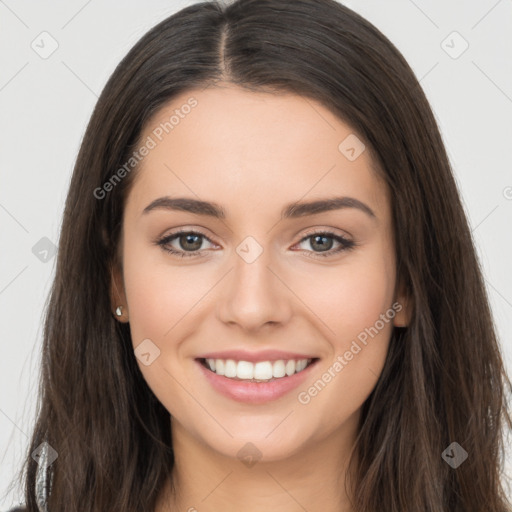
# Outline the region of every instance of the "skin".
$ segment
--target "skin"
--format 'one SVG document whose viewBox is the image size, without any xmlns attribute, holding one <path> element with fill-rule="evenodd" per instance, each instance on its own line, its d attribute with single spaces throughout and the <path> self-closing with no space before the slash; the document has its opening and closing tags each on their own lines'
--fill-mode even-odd
<svg viewBox="0 0 512 512">
<path fill-rule="evenodd" d="M 229 511 L 352 511 L 343 483 L 362 405 L 374 388 L 384 365 L 393 326 L 408 324 L 406 297 L 398 293 L 389 192 L 373 170 L 368 149 L 352 162 L 337 147 L 353 130 L 318 102 L 291 94 L 253 93 L 229 84 L 213 87 L 188 91 L 173 99 L 152 118 L 141 135 L 142 142 L 192 96 L 199 104 L 143 158 L 125 206 L 120 253 L 122 265 L 113 272 L 112 308 L 123 305 L 122 322 L 129 322 L 134 349 L 147 338 L 159 348 L 160 354 L 148 367 L 136 359 L 146 382 L 171 415 L 172 436 L 176 462 L 171 478 L 180 492 L 173 498 L 167 488 L 161 495 L 156 511 Z M 243 348 L 250 350 L 278 349 L 315 355 L 321 359 L 308 382 L 277 400 L 257 405 L 239 403 L 217 393 L 204 378 L 194 359 L 207 351 Z M 296 396 L 316 382 L 351 345 L 361 332 L 373 325 L 396 301 L 404 306 L 307 405 L 299 402 Z M 355 208 L 346 208 L 280 221 L 281 208 L 289 203 L 335 196 L 355 197 L 373 209 L 376 219 Z M 153 200 L 166 195 L 212 201 L 226 208 L 225 220 L 184 212 L 161 209 L 141 213 Z M 197 245 L 204 256 L 181 258 L 168 253 L 154 242 L 181 227 L 204 232 Z M 301 242 L 311 229 L 342 235 L 358 244 L 354 249 L 333 254 L 339 243 L 332 239 L 331 256 L 325 258 L 312 237 Z M 235 250 L 250 235 L 262 246 L 263 253 L 249 265 Z M 236 453 L 249 441 L 257 447 L 262 458 L 250 468 L 241 462 Z M 168 245 L 183 252 L 194 245 L 178 237 Z"/>
</svg>

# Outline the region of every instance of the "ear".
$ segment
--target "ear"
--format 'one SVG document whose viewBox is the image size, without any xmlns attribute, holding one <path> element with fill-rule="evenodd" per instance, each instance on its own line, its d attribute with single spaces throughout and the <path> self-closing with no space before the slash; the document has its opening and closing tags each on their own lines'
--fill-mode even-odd
<svg viewBox="0 0 512 512">
<path fill-rule="evenodd" d="M 123 323 L 127 323 L 129 317 L 122 272 L 122 270 L 118 264 L 111 264 L 110 283 L 110 291 L 111 307 L 114 317 L 119 321 Z M 119 316 L 115 311 L 120 308 L 121 315 Z"/>
<path fill-rule="evenodd" d="M 393 304 L 397 303 L 396 312 L 394 317 L 393 324 L 396 327 L 407 327 L 410 323 L 412 315 L 412 301 L 410 296 L 407 292 L 405 284 L 403 279 L 400 279 L 397 285 L 395 294 L 395 298 Z"/>
</svg>

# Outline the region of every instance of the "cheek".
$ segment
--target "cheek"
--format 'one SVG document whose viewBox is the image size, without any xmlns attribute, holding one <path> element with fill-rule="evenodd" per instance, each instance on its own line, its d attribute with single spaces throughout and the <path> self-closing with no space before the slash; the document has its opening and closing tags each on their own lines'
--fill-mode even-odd
<svg viewBox="0 0 512 512">
<path fill-rule="evenodd" d="M 128 303 L 130 332 L 136 355 L 138 345 L 145 346 L 144 352 L 149 351 L 151 360 L 148 366 L 137 356 L 137 363 L 146 382 L 157 398 L 171 414 L 178 414 L 189 406 L 188 395 L 184 393 L 180 383 L 187 386 L 187 372 L 190 366 L 183 366 L 183 346 L 178 341 L 196 313 L 194 307 L 208 290 L 208 280 L 205 275 L 197 271 L 197 266 L 181 267 L 169 264 L 166 260 L 167 255 L 160 249 L 149 248 L 135 241 L 129 245 L 130 240 L 127 236 L 127 249 L 123 259 L 125 290 Z M 192 364 L 189 360 L 185 365 Z M 146 340 L 151 340 L 151 345 Z"/>
<path fill-rule="evenodd" d="M 359 333 L 372 326 L 391 306 L 395 281 L 393 262 L 391 254 L 382 252 L 382 246 L 372 251 L 352 257 L 328 272 L 318 272 L 309 280 L 308 304 L 328 328 L 326 334 L 336 351 L 343 349 L 349 341 L 357 337 Z M 306 294 L 306 287 L 302 293 Z"/>
<path fill-rule="evenodd" d="M 366 267 L 361 272 L 353 271 L 345 277 L 336 298 L 332 301 L 330 310 L 338 339 L 344 341 L 347 337 L 356 337 L 362 330 L 373 325 L 379 317 L 389 306 L 392 298 L 390 293 L 391 289 L 389 279 L 384 269 L 370 268 Z"/>
<path fill-rule="evenodd" d="M 392 317 L 382 322 L 380 315 L 388 312 L 393 299 L 394 279 L 392 254 L 386 246 L 376 244 L 375 249 L 366 251 L 331 268 L 319 266 L 314 273 L 309 265 L 308 270 L 283 275 L 298 296 L 304 298 L 305 308 L 292 297 L 296 313 L 308 321 L 312 330 L 316 327 L 325 358 L 321 368 L 315 374 L 315 382 L 309 383 L 296 392 L 306 392 L 311 402 L 306 408 L 307 416 L 314 409 L 319 420 L 332 427 L 358 409 L 373 389 L 384 363 L 392 327 Z M 126 245 L 131 249 L 124 251 L 124 274 L 133 347 L 137 347 L 142 340 L 150 339 L 159 347 L 161 354 L 150 367 L 138 364 L 146 380 L 165 407 L 174 414 L 187 404 L 182 392 L 168 371 L 180 381 L 186 382 L 188 367 L 179 363 L 187 360 L 186 347 L 172 341 L 182 339 L 187 330 L 197 328 L 200 316 L 209 309 L 208 292 L 214 288 L 220 277 L 207 265 L 171 265 L 159 251 L 135 242 Z M 343 404 L 337 407 L 338 414 L 332 415 L 333 402 L 339 402 L 341 396 Z M 319 378 L 325 385 L 315 385 Z M 309 395 L 310 386 L 317 386 Z M 330 371 L 329 375 L 325 379 L 321 376 Z"/>
<path fill-rule="evenodd" d="M 315 307 L 331 332 L 326 334 L 332 351 L 319 368 L 313 379 L 299 390 L 298 401 L 304 408 L 305 413 L 319 417 L 327 429 L 333 428 L 360 408 L 374 388 L 385 362 L 392 330 L 395 311 L 392 307 L 395 276 L 392 253 L 383 253 L 381 248 L 360 259 L 352 265 L 340 266 L 336 279 L 327 287 L 328 293 L 322 300 L 318 300 Z M 333 282 L 340 284 L 333 286 Z"/>
<path fill-rule="evenodd" d="M 135 345 L 145 338 L 155 339 L 159 346 L 167 345 L 172 338 L 173 329 L 179 329 L 181 322 L 190 315 L 194 313 L 193 308 L 207 292 L 212 285 L 207 285 L 211 280 L 196 265 L 186 266 L 172 265 L 166 260 L 167 256 L 162 249 L 148 248 L 134 242 L 130 250 L 125 252 L 124 267 L 125 288 L 127 297 L 133 343 Z"/>
</svg>

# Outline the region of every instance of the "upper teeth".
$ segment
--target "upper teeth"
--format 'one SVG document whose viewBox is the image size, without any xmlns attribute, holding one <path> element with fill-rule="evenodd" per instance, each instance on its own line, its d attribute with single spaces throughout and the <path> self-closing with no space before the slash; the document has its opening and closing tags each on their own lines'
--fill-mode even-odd
<svg viewBox="0 0 512 512">
<path fill-rule="evenodd" d="M 206 359 L 207 364 L 212 371 L 219 375 L 231 378 L 236 378 L 244 380 L 268 380 L 272 378 L 280 378 L 286 375 L 290 376 L 305 369 L 312 359 L 291 360 L 263 361 L 255 363 L 244 361 L 237 361 L 230 359 L 225 360 L 221 359 Z"/>
</svg>

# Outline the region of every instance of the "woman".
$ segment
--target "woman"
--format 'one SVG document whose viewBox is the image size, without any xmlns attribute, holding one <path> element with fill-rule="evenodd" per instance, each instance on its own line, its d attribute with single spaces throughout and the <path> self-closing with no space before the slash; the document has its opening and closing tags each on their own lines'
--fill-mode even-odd
<svg viewBox="0 0 512 512">
<path fill-rule="evenodd" d="M 505 391 L 510 390 L 468 224 L 434 116 L 415 76 L 399 52 L 374 26 L 333 0 L 239 0 L 228 5 L 211 2 L 189 6 L 151 29 L 119 64 L 102 93 L 89 124 L 73 174 L 64 214 L 55 280 L 45 322 L 40 409 L 24 468 L 26 510 L 71 511 L 277 510 L 503 512 L 509 507 L 501 480 L 504 428 L 511 425 Z"/>
</svg>

